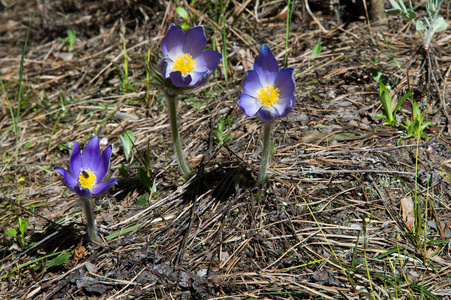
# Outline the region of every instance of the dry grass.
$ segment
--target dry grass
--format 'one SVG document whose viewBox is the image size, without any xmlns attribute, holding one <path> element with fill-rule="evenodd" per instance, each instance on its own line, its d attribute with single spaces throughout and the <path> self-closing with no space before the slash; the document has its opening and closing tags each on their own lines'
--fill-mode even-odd
<svg viewBox="0 0 451 300">
<path fill-rule="evenodd" d="M 406 140 L 401 147 L 395 146 L 403 133 L 372 118 L 380 109 L 378 85 L 371 76 L 372 62 L 379 58 L 379 68 L 392 82 L 399 77 L 397 97 L 407 88 L 406 69 L 419 44 L 419 37 L 399 19 L 390 16 L 388 28 L 366 26 L 364 20 L 339 23 L 327 6 L 315 6 L 320 1 L 310 1 L 313 18 L 296 3 L 289 39 L 288 66 L 296 69 L 296 107 L 287 117 L 276 122 L 273 138 L 275 151 L 270 166 L 271 179 L 265 190 L 257 189 L 255 182 L 261 149 L 261 127 L 258 120 L 245 117 L 236 105 L 244 72 L 250 68 L 263 43 L 268 45 L 281 63 L 285 56 L 286 2 L 264 1 L 257 6 L 251 1 L 230 1 L 226 15 L 228 66 L 228 83 L 221 70 L 198 92 L 183 97 L 179 104 L 179 125 L 189 163 L 198 174 L 189 182 L 183 182 L 178 171 L 170 139 L 167 110 L 159 92 L 151 87 L 147 93 L 145 61 L 148 52 L 159 53 L 159 44 L 170 23 L 182 24 L 172 2 L 156 1 L 150 6 L 137 1 L 60 1 L 16 2 L 0 13 L 0 76 L 16 113 L 20 60 L 28 25 L 35 10 L 25 57 L 22 102 L 16 137 L 4 92 L 0 97 L 0 234 L 2 239 L 0 273 L 0 295 L 7 298 L 55 299 L 88 297 L 101 299 L 140 298 L 171 299 L 237 298 L 288 299 L 397 299 L 410 298 L 451 299 L 449 268 L 450 187 L 443 164 L 451 158 L 449 141 L 450 65 L 449 29 L 440 34 L 435 45 L 441 81 L 426 91 L 417 88 L 421 62 L 412 63 L 408 74 L 417 99 L 434 125 L 428 132 L 429 142 L 421 141 L 417 155 L 415 139 Z M 110 174 L 120 182 L 114 190 L 96 200 L 97 219 L 106 246 L 96 246 L 86 240 L 82 214 L 76 197 L 53 170 L 70 162 L 65 143 L 76 141 L 83 145 L 95 134 L 114 145 Z M 192 18 L 191 25 L 205 24 L 210 47 L 222 49 L 220 4 L 197 2 L 191 7 L 184 3 Z M 400 200 L 414 193 L 416 181 L 426 235 L 415 236 L 402 218 Z M 156 191 L 151 192 L 138 180 L 139 157 L 145 155 L 148 148 Z M 123 90 L 118 70 L 125 67 L 120 34 L 121 18 L 124 24 L 131 88 Z M 30 221 L 25 239 L 27 250 L 3 232 L 16 227 L 18 215 Z M 118 137 L 129 128 L 137 137 L 132 161 L 127 163 Z M 226 131 L 235 137 L 224 147 L 216 147 L 212 133 L 222 118 L 229 122 Z M 67 249 L 72 256 L 63 265 L 48 268 L 44 256 Z M 73 28 L 77 35 L 72 57 L 62 41 Z M 403 69 L 399 70 L 381 51 L 388 53 L 381 31 Z M 320 40 L 323 50 L 314 60 L 310 55 L 311 48 Z M 129 169 L 129 178 L 120 177 L 117 167 L 121 162 Z M 402 118 L 410 117 L 409 106 L 402 107 Z M 149 201 L 144 207 L 135 204 L 143 196 Z M 417 182 L 414 169 L 417 157 L 419 169 Z"/>
</svg>

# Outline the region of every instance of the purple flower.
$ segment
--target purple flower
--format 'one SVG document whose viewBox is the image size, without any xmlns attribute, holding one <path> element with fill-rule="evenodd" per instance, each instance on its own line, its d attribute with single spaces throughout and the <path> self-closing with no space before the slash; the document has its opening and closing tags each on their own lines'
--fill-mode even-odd
<svg viewBox="0 0 451 300">
<path fill-rule="evenodd" d="M 241 109 L 247 116 L 251 117 L 257 114 L 265 122 L 270 122 L 276 117 L 284 117 L 293 109 L 295 102 L 295 98 L 293 93 L 295 88 L 295 84 L 293 76 L 293 68 L 283 68 L 280 73 L 277 61 L 268 47 L 264 45 L 260 53 L 255 60 L 254 66 L 254 70 L 248 70 L 243 89 L 243 94 L 240 94 L 238 104 Z"/>
<path fill-rule="evenodd" d="M 102 182 L 109 168 L 110 158 L 112 151 L 112 145 L 108 146 L 100 156 L 99 138 L 96 136 L 89 141 L 84 150 L 81 156 L 80 147 L 78 143 L 74 142 L 73 150 L 70 160 L 70 173 L 63 168 L 56 169 L 55 171 L 63 176 L 68 186 L 81 198 L 88 198 L 92 195 L 96 195 L 106 192 L 109 187 L 117 183 L 116 179 L 104 182 Z"/>
<path fill-rule="evenodd" d="M 161 47 L 164 56 L 159 63 L 159 69 L 164 78 L 169 78 L 175 86 L 180 87 L 187 87 L 185 86 L 197 87 L 207 82 L 211 73 L 213 73 L 222 58 L 221 54 L 213 50 L 209 50 L 203 51 L 207 43 L 207 40 L 205 35 L 203 26 L 199 26 L 190 28 L 185 33 L 175 25 L 171 24 L 166 35 L 162 40 Z"/>
</svg>

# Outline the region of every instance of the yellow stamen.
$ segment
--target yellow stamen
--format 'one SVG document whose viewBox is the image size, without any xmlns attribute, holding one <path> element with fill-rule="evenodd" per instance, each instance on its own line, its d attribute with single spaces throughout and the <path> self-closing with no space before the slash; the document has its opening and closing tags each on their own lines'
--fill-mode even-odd
<svg viewBox="0 0 451 300">
<path fill-rule="evenodd" d="M 94 185 L 96 181 L 96 177 L 94 173 L 93 173 L 88 169 L 84 169 L 80 174 L 78 180 L 80 184 L 80 186 L 84 188 L 91 189 Z"/>
<path fill-rule="evenodd" d="M 192 58 L 192 56 L 188 53 L 184 54 L 182 54 L 178 55 L 172 65 L 172 70 L 175 71 L 180 71 L 185 76 L 193 72 L 195 68 L 195 62 Z"/>
<path fill-rule="evenodd" d="M 264 87 L 259 89 L 257 93 L 258 97 L 258 98 L 263 106 L 267 108 L 271 107 L 278 102 L 279 96 L 279 89 L 272 86 L 267 85 Z"/>
</svg>

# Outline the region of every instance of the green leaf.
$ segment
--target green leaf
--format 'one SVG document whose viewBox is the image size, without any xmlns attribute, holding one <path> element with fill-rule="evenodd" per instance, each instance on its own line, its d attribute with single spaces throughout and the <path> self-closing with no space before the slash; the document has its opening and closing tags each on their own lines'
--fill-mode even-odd
<svg viewBox="0 0 451 300">
<path fill-rule="evenodd" d="M 119 136 L 126 159 L 128 161 L 131 155 L 131 152 L 135 141 L 135 137 L 133 132 L 131 130 L 127 130 L 123 136 Z"/>
<path fill-rule="evenodd" d="M 233 135 L 229 134 L 227 134 L 225 138 L 224 137 L 223 142 L 225 142 L 229 140 L 233 139 Z"/>
<path fill-rule="evenodd" d="M 312 50 L 311 54 L 312 56 L 317 55 L 321 53 L 321 43 L 319 42 L 317 43 L 316 43 Z"/>
<path fill-rule="evenodd" d="M 27 228 L 28 224 L 28 219 L 23 219 L 20 217 L 18 217 L 18 226 L 21 233 L 22 238 L 23 237 Z"/>
<path fill-rule="evenodd" d="M 76 34 L 74 30 L 72 29 L 71 28 L 68 32 L 68 39 L 67 37 L 68 43 L 68 50 L 71 51 L 72 51 L 74 45 L 76 40 Z"/>
<path fill-rule="evenodd" d="M 135 230 L 141 226 L 141 224 L 136 224 L 136 225 L 126 228 L 111 234 L 105 237 L 106 240 L 109 241 L 119 236 Z"/>
<path fill-rule="evenodd" d="M 372 118 L 377 118 L 375 119 L 380 118 L 385 119 L 387 122 L 388 120 L 386 116 L 382 114 L 377 114 Z"/>
<path fill-rule="evenodd" d="M 25 148 L 23 149 L 27 149 L 30 148 L 33 144 L 33 142 L 28 142 L 26 143 L 25 143 L 23 147 Z"/>
<path fill-rule="evenodd" d="M 122 177 L 127 178 L 129 175 L 127 168 L 126 169 L 125 165 L 121 164 L 118 164 L 118 168 L 119 172 Z"/>
<path fill-rule="evenodd" d="M 386 12 L 384 13 L 387 13 L 389 15 L 402 15 L 402 11 L 399 9 L 389 9 L 384 11 Z"/>
<path fill-rule="evenodd" d="M 138 176 L 140 180 L 149 190 L 150 192 L 152 189 L 152 185 L 150 179 L 147 174 L 147 173 L 144 169 L 140 168 L 138 168 Z"/>
<path fill-rule="evenodd" d="M 184 22 L 181 26 L 182 30 L 185 31 L 190 28 L 191 28 L 191 26 L 185 23 Z"/>
<path fill-rule="evenodd" d="M 374 67 L 371 71 L 373 79 L 377 82 L 379 82 L 383 73 L 379 70 L 375 68 Z"/>
<path fill-rule="evenodd" d="M 410 21 L 416 18 L 417 15 L 416 14 L 412 9 L 407 9 L 407 14 L 406 12 L 407 18 Z"/>
<path fill-rule="evenodd" d="M 447 29 L 448 25 L 448 24 L 443 17 L 440 17 L 436 19 L 433 24 L 433 28 L 434 32 L 439 32 L 444 30 Z"/>
<path fill-rule="evenodd" d="M 148 204 L 147 195 L 145 194 L 143 194 L 138 200 L 136 203 L 137 206 L 144 206 Z"/>
<path fill-rule="evenodd" d="M 392 105 L 392 100 L 389 92 L 386 86 L 381 82 L 380 83 L 380 100 L 382 104 L 384 109 L 384 113 L 389 123 L 392 124 L 394 120 L 393 114 L 391 109 Z"/>
<path fill-rule="evenodd" d="M 423 21 L 419 20 L 417 20 L 415 24 L 416 26 L 416 30 L 418 31 L 422 31 L 426 29 L 426 27 L 424 25 Z"/>
<path fill-rule="evenodd" d="M 17 231 L 15 229 L 11 228 L 9 229 L 7 229 L 4 233 L 9 236 L 15 238 L 17 237 Z"/>
<path fill-rule="evenodd" d="M 67 262 L 67 260 L 73 255 L 70 253 L 65 253 L 67 254 L 63 254 L 51 260 L 47 263 L 47 267 L 49 268 L 51 267 L 58 266 L 62 265 Z"/>
<path fill-rule="evenodd" d="M 412 93 L 408 93 L 404 95 L 398 102 L 394 110 L 393 109 L 393 114 L 397 114 L 396 113 L 400 108 L 403 102 L 408 98 L 414 94 Z"/>
<path fill-rule="evenodd" d="M 175 10 L 176 12 L 183 20 L 188 21 L 188 14 L 186 10 L 182 7 L 178 6 Z"/>
<path fill-rule="evenodd" d="M 394 0 L 389 0 L 391 5 L 392 5 L 393 9 L 397 10 L 401 10 L 401 8 L 398 3 Z"/>
</svg>

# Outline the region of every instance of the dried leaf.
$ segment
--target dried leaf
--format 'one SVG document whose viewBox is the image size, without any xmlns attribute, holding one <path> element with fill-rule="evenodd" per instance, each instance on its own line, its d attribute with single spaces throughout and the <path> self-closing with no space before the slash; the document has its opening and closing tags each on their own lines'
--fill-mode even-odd
<svg viewBox="0 0 451 300">
<path fill-rule="evenodd" d="M 402 220 L 410 231 L 413 231 L 414 225 L 414 218 L 415 220 L 414 211 L 414 205 L 411 196 L 409 196 L 401 199 Z"/>
</svg>

